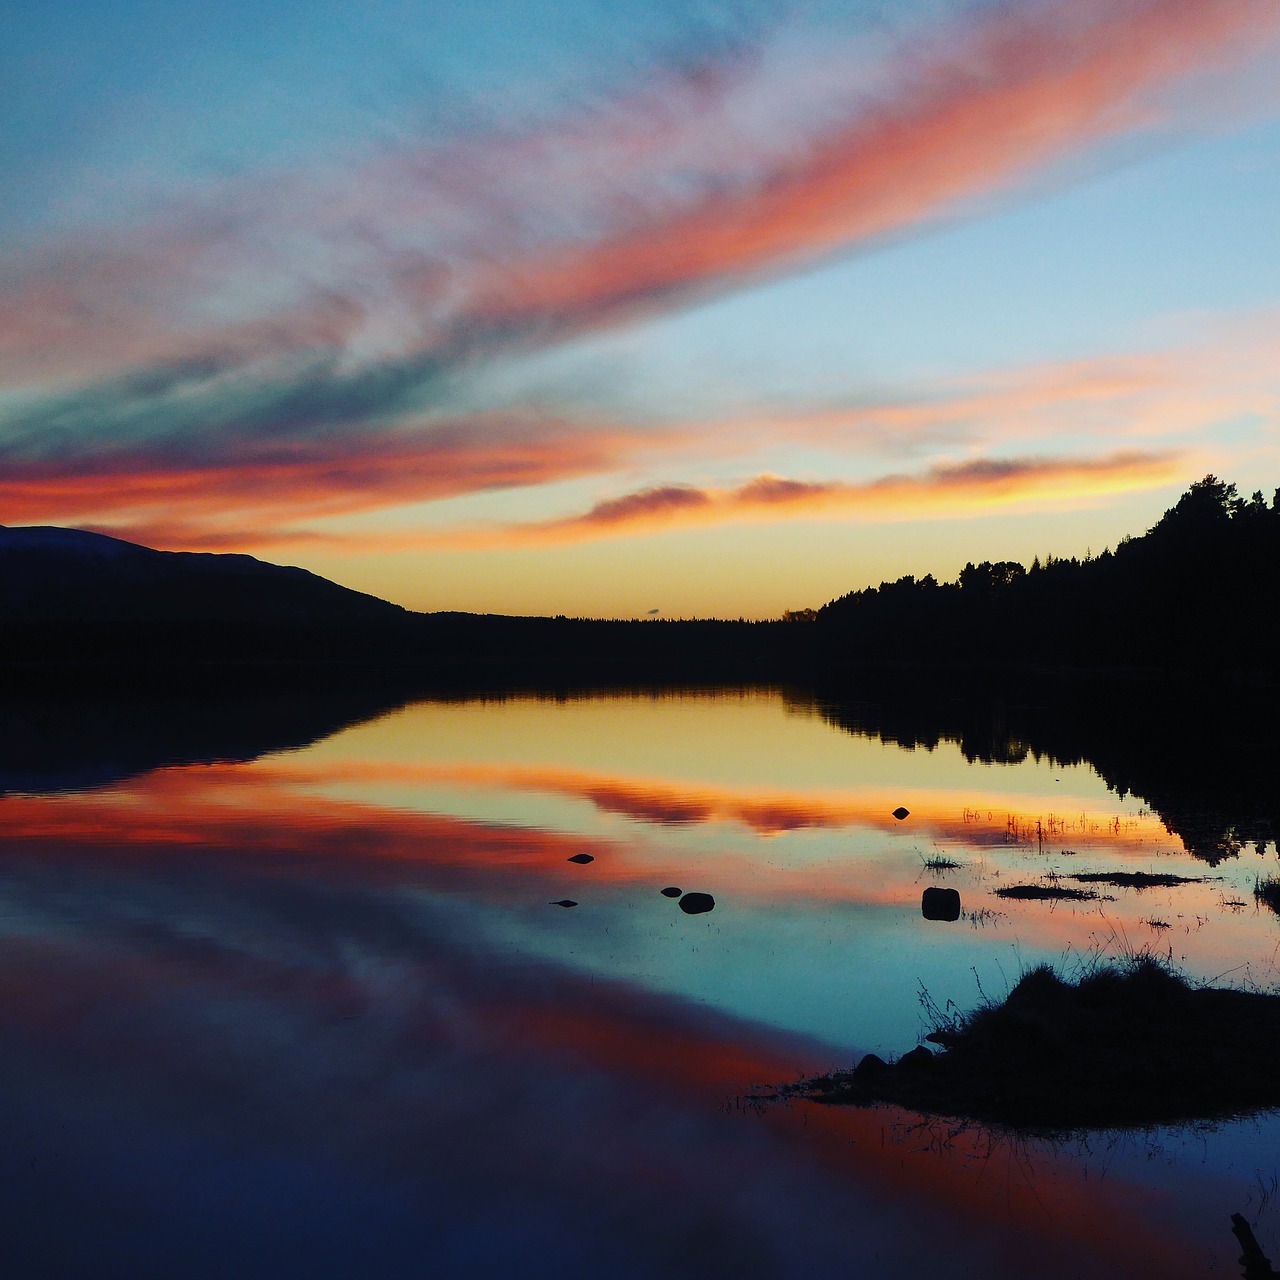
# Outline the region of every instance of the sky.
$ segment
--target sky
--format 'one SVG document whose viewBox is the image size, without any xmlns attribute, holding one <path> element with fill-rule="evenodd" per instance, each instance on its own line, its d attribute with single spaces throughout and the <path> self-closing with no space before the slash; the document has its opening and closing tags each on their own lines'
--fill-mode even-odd
<svg viewBox="0 0 1280 1280">
<path fill-rule="evenodd" d="M 50 0 L 6 14 L 0 39 L 0 523 L 74 525 L 173 550 L 235 551 L 302 566 L 415 609 L 630 617 L 777 616 L 904 573 L 953 577 L 966 561 L 1094 553 L 1150 526 L 1190 482 L 1210 472 L 1270 497 L 1280 480 L 1280 11 L 1276 0 L 741 0 L 494 0 L 482 6 L 426 0 L 194 2 Z"/>
</svg>

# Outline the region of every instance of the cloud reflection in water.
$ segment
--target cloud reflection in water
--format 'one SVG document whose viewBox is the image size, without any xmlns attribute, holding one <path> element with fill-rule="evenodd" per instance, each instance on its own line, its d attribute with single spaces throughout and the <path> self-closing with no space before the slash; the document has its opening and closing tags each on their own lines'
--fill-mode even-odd
<svg viewBox="0 0 1280 1280">
<path fill-rule="evenodd" d="M 661 841 L 682 832 L 646 818 L 634 829 L 563 831 L 333 795 L 361 772 L 303 753 L 251 765 L 174 768 L 96 793 L 7 797 L 0 871 L 0 1159 L 7 1250 L 47 1274 L 319 1275 L 802 1276 L 833 1274 L 921 1275 L 944 1259 L 953 1275 L 1095 1274 L 1197 1274 L 1203 1259 L 1169 1224 L 1172 1208 L 1115 1171 L 1101 1184 L 1082 1167 L 956 1134 L 943 1153 L 899 1132 L 900 1114 L 789 1107 L 754 1114 L 732 1102 L 747 1087 L 838 1062 L 846 1052 L 770 1017 L 766 986 L 801 1004 L 793 952 L 815 944 L 795 931 L 802 914 L 849 887 L 779 855 L 789 826 L 764 837 L 714 788 L 687 803 L 739 831 L 721 857 Z M 678 865 L 716 890 L 718 911 L 690 921 L 657 892 Z M 711 998 L 726 955 L 743 964 L 755 959 L 739 990 L 759 989 L 757 1014 Z M 867 885 L 857 905 L 903 918 L 900 869 L 883 889 Z M 605 810 L 637 784 L 623 774 L 606 788 L 588 778 L 573 803 L 600 794 Z M 857 799 L 838 818 L 844 837 L 880 821 Z M 403 785 L 411 770 L 367 760 L 365 771 Z M 571 886 L 585 909 L 563 914 L 544 905 Z M 848 974 L 837 975 L 844 1002 L 857 1007 Z M 449 771 L 422 760 L 419 782 Z M 569 853 L 594 854 L 589 868 L 566 863 Z"/>
</svg>

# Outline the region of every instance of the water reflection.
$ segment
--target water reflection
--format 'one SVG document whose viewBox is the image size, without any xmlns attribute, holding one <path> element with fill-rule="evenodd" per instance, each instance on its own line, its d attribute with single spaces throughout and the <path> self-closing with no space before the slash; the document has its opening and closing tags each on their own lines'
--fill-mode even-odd
<svg viewBox="0 0 1280 1280">
<path fill-rule="evenodd" d="M 998 696 L 968 693 L 929 682 L 889 700 L 876 695 L 853 699 L 846 693 L 813 700 L 823 716 L 840 729 L 904 746 L 933 748 L 944 741 L 956 744 L 967 760 L 1016 764 L 1032 757 L 1090 765 L 1116 793 L 1140 795 L 1189 852 L 1213 865 L 1250 847 L 1260 854 L 1280 839 L 1280 794 L 1274 784 L 1278 750 L 1274 727 L 1280 707 L 1280 691 L 1264 688 L 1158 688 L 1116 680 L 1002 690 Z"/>
<path fill-rule="evenodd" d="M 0 1123 L 5 1247 L 17 1274 L 417 1276 L 440 1275 L 916 1276 L 943 1264 L 955 1275 L 1230 1274 L 1229 1212 L 1242 1207 L 1276 1134 L 1270 1122 L 1055 1154 L 881 1111 L 794 1107 L 758 1113 L 735 1102 L 749 1086 L 839 1065 L 861 1049 L 904 1050 L 919 1034 L 918 987 L 965 1004 L 1028 961 L 1115 938 L 1155 939 L 1204 974 L 1230 968 L 1271 979 L 1280 921 L 1253 908 L 1247 859 L 1221 864 L 1214 879 L 1079 904 L 1003 903 L 993 888 L 1058 872 L 1150 869 L 1203 877 L 1206 867 L 1140 800 L 1119 798 L 1092 769 L 1028 757 L 1013 765 L 969 761 L 955 745 L 917 752 L 838 732 L 805 705 L 767 693 L 413 704 L 300 749 L 220 761 L 188 744 L 190 762 L 53 795 L 31 786 L 0 801 Z M 922 920 L 921 890 L 939 883 L 960 889 L 966 915 L 953 925 Z M 714 893 L 715 911 L 689 916 L 661 889 Z M 1275 1230 L 1264 1214 L 1258 1238 L 1274 1254 Z"/>
<path fill-rule="evenodd" d="M 405 702 L 400 690 L 375 682 L 317 689 L 313 683 L 275 679 L 273 688 L 228 687 L 227 676 L 220 681 L 206 680 L 198 690 L 185 681 L 171 688 L 163 683 L 115 692 L 93 688 L 20 695 L 6 687 L 0 695 L 0 795 L 15 792 L 61 792 L 103 786 L 167 765 L 250 759 L 266 754 L 305 746 L 344 727 L 370 719 Z"/>
</svg>

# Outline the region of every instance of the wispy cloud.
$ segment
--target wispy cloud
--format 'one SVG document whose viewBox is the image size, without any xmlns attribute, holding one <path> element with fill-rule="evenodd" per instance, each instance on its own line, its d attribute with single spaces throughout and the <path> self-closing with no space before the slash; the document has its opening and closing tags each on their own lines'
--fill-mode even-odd
<svg viewBox="0 0 1280 1280">
<path fill-rule="evenodd" d="M 764 474 L 732 489 L 709 489 L 683 484 L 650 487 L 599 503 L 581 514 L 554 520 L 513 524 L 446 535 L 453 545 L 477 547 L 584 541 L 735 521 L 835 517 L 857 519 L 932 519 L 1014 508 L 1023 503 L 1081 505 L 1106 495 L 1155 488 L 1180 479 L 1188 466 L 1185 458 L 1173 452 L 1124 451 L 1097 458 L 1030 458 L 980 459 L 932 467 L 917 475 L 890 475 L 861 483 L 803 481 Z"/>
<path fill-rule="evenodd" d="M 1029 5 L 986 7 L 924 29 L 820 41 L 772 31 L 695 67 L 675 67 L 525 131 L 489 129 L 437 144 L 411 138 L 311 170 L 230 182 L 146 225 L 104 230 L 0 263 L 0 449 L 0 496 L 6 521 L 92 522 L 152 530 L 200 546 L 307 539 L 306 519 L 614 471 L 693 438 L 726 440 L 734 423 L 677 423 L 661 431 L 575 419 L 556 405 L 484 414 L 469 406 L 487 361 L 604 324 L 911 229 L 1000 194 L 1100 140 L 1169 124 L 1173 91 L 1210 67 L 1236 64 L 1280 34 L 1280 11 L 1272 0 L 1037 0 Z M 652 486 L 527 536 L 553 538 L 758 512 L 876 505 L 860 487 L 769 498 L 764 487 L 727 494 L 677 486 Z M 985 397 L 1011 422 L 1026 385 L 945 394 L 943 403 L 878 404 L 832 415 L 765 413 L 760 438 L 848 439 L 851 429 L 900 435 L 983 415 Z M 1116 391 L 1079 385 L 1062 396 L 1115 398 Z"/>
<path fill-rule="evenodd" d="M 958 203 L 1007 189 L 1038 167 L 1106 137 L 1170 122 L 1153 95 L 1195 70 L 1257 47 L 1255 42 L 1280 31 L 1276 10 L 1263 5 L 1164 0 L 1103 4 L 1087 0 L 1069 5 L 1054 3 L 991 11 L 982 22 L 919 43 L 889 60 L 881 93 L 850 103 L 837 92 L 820 125 L 774 156 L 754 155 L 758 168 L 748 179 L 704 183 L 692 199 L 661 216 L 526 263 L 506 264 L 480 292 L 483 315 L 599 318 L 615 309 L 784 265 L 836 248 L 903 232 L 955 209 Z M 775 101 L 782 91 L 765 73 L 736 85 L 716 109 L 729 115 L 748 94 Z M 807 70 L 827 90 L 851 69 L 836 48 Z M 806 99 L 799 76 L 790 78 L 788 89 Z"/>
<path fill-rule="evenodd" d="M 162 547 L 218 550 L 297 546 L 358 550 L 566 541 L 732 520 L 974 513 L 1037 498 L 1065 503 L 1192 478 L 1197 468 L 1226 466 L 1220 446 L 1206 452 L 1203 432 L 1242 415 L 1280 420 L 1274 316 L 1220 329 L 1217 343 L 989 371 L 885 396 L 766 410 L 748 407 L 710 419 L 634 424 L 530 409 L 452 414 L 433 380 L 448 381 L 432 362 L 405 359 L 393 370 L 340 371 L 331 360 L 281 364 L 270 390 L 234 395 L 218 362 L 190 362 L 1 414 L 0 499 L 8 523 L 82 523 Z M 375 533 L 321 531 L 313 522 L 398 506 L 581 478 L 680 472 L 714 457 L 721 472 L 729 458 L 762 457 L 778 447 L 815 447 L 864 470 L 870 456 L 898 466 L 888 479 L 824 483 L 766 478 L 729 490 L 673 482 L 632 488 L 584 513 L 536 524 L 444 531 L 411 526 Z M 1079 460 L 1084 439 L 1149 441 L 1136 452 Z M 391 398 L 418 415 L 405 422 L 377 412 Z"/>
<path fill-rule="evenodd" d="M 374 362 L 430 350 L 451 358 L 518 339 L 538 341 L 830 251 L 913 228 L 971 199 L 1006 190 L 1044 165 L 1105 138 L 1170 122 L 1161 95 L 1195 72 L 1248 55 L 1280 31 L 1271 0 L 1039 0 L 1020 7 L 999 6 L 899 36 L 768 39 L 692 68 L 678 67 L 524 133 L 492 131 L 441 145 L 412 139 L 306 172 L 237 181 L 156 223 L 53 246 L 0 273 L 0 378 L 8 382 L 74 377 L 219 352 L 247 361 L 299 350 L 340 351 L 348 361 Z"/>
</svg>

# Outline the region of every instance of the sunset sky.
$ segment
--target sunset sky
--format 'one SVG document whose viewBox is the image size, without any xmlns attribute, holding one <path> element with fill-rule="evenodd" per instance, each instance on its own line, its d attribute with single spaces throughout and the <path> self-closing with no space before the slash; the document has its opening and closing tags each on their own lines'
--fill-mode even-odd
<svg viewBox="0 0 1280 1280">
<path fill-rule="evenodd" d="M 0 62 L 0 523 L 78 525 L 174 550 L 236 550 L 307 568 L 414 608 L 620 616 L 774 616 L 901 573 L 954 575 L 966 560 L 1094 552 L 1150 525 L 1188 483 L 1210 471 L 1269 496 L 1280 483 L 1280 4 L 1275 0 L 742 0 L 511 0 L 227 1 L 47 0 L 5 18 Z"/>
</svg>

